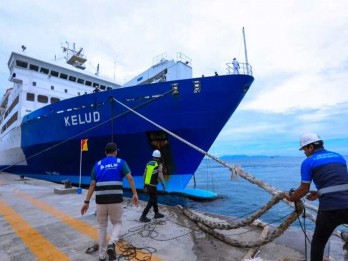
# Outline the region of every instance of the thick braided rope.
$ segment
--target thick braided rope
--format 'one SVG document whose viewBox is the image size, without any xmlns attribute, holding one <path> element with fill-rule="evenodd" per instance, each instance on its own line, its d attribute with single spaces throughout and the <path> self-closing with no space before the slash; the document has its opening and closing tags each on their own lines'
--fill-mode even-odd
<svg viewBox="0 0 348 261">
<path fill-rule="evenodd" d="M 191 211 L 187 212 L 187 211 L 183 212 L 188 218 L 196 222 L 199 228 L 213 236 L 232 246 L 243 248 L 254 248 L 259 247 L 272 241 L 276 238 L 280 236 L 297 218 L 303 211 L 303 204 L 300 200 L 297 204 L 297 210 L 291 213 L 287 219 L 283 221 L 280 225 L 273 230 L 273 232 L 264 237 L 264 235 L 257 240 L 253 242 L 249 242 L 241 241 L 234 239 L 230 238 L 215 230 L 214 231 L 214 226 L 219 227 L 219 225 L 214 225 L 210 227 L 198 221 L 196 214 Z M 208 222 L 207 220 L 206 224 L 211 224 L 214 222 Z"/>
<path fill-rule="evenodd" d="M 254 214 L 242 220 L 232 224 L 228 223 L 219 223 L 210 221 L 205 219 L 201 216 L 196 214 L 190 210 L 191 209 L 185 207 L 182 209 L 183 213 L 187 216 L 192 220 L 196 222 L 199 222 L 211 228 L 213 228 L 223 230 L 235 229 L 250 224 L 261 216 L 276 204 L 282 199 L 284 198 L 284 194 L 278 194 L 277 196 L 272 198 L 269 202 L 258 211 Z"/>
</svg>

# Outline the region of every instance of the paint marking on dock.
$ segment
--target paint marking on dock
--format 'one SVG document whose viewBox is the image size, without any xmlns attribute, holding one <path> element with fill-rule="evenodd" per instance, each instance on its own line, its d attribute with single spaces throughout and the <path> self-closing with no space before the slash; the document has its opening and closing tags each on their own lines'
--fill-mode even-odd
<svg viewBox="0 0 348 261">
<path fill-rule="evenodd" d="M 59 219 L 66 224 L 71 227 L 83 234 L 84 234 L 98 242 L 97 228 L 94 227 L 88 224 L 58 210 L 50 206 L 42 201 L 35 198 L 29 195 L 19 191 L 15 191 L 16 194 L 30 202 L 37 207 L 49 213 Z M 149 254 L 141 251 L 136 251 L 134 256 L 131 260 L 144 260 L 149 258 Z M 162 261 L 162 259 L 156 256 L 152 255 L 151 257 L 151 261 Z M 118 254 L 122 254 L 122 249 L 116 243 L 116 251 Z M 124 241 L 121 241 L 126 249 L 129 244 Z"/>
<path fill-rule="evenodd" d="M 71 227 L 83 234 L 93 239 L 94 240 L 98 240 L 97 232 L 96 228 L 86 223 L 60 211 L 56 209 L 45 203 L 44 202 L 22 192 L 16 191 L 15 192 L 16 194 L 25 199 L 29 201 L 34 205 L 39 208 L 49 213 L 59 219 L 66 224 Z"/>
<path fill-rule="evenodd" d="M 46 260 L 55 261 L 70 261 L 69 257 L 67 256 L 58 249 L 49 241 L 42 236 L 39 231 L 34 228 L 14 210 L 4 202 L 5 201 L 0 200 L 1 207 L 0 209 L 0 213 L 4 218 L 11 226 L 17 234 L 27 246 L 36 257 L 41 261 L 48 261 Z"/>
</svg>

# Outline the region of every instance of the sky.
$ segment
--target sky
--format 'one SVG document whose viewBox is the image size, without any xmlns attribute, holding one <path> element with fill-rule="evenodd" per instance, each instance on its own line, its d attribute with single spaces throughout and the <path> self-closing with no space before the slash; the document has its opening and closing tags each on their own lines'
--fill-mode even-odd
<svg viewBox="0 0 348 261">
<path fill-rule="evenodd" d="M 317 132 L 324 141 L 325 148 L 348 156 L 348 18 L 347 14 L 348 2 L 344 0 L 294 0 L 290 1 L 268 0 L 261 1 L 255 0 L 178 0 L 174 1 L 154 0 L 76 0 L 72 1 L 62 0 L 53 1 L 41 0 L 0 0 L 0 29 L 1 33 L 0 58 L 0 96 L 11 86 L 7 64 L 11 51 L 21 52 L 21 46 L 25 44 L 27 54 L 46 60 L 62 59 L 64 55 L 61 47 L 75 43 L 77 48 L 83 47 L 84 53 L 88 57 L 87 66 L 92 73 L 100 63 L 100 75 L 122 84 L 131 79 L 152 65 L 153 58 L 166 52 L 168 58 L 175 58 L 180 51 L 192 59 L 193 77 L 213 75 L 216 70 L 220 75 L 226 73 L 226 64 L 236 57 L 241 63 L 245 61 L 242 33 L 243 26 L 245 30 L 248 60 L 253 69 L 254 83 L 236 111 L 217 138 L 209 152 L 215 155 L 280 155 L 303 156 L 298 149 L 300 136 L 307 132 Z"/>
</svg>

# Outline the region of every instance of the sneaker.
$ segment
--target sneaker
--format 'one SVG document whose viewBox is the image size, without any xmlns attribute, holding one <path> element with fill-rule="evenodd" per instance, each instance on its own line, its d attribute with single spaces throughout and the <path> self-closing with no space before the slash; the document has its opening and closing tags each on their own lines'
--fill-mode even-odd
<svg viewBox="0 0 348 261">
<path fill-rule="evenodd" d="M 99 261 L 106 261 L 106 258 L 99 258 Z"/>
<path fill-rule="evenodd" d="M 156 219 L 163 218 L 164 216 L 164 215 L 160 213 L 156 213 L 154 217 Z"/>
<path fill-rule="evenodd" d="M 115 245 L 114 243 L 109 243 L 107 247 L 107 253 L 109 257 L 109 260 L 116 260 Z"/>
<path fill-rule="evenodd" d="M 152 220 L 150 219 L 145 216 L 141 216 L 140 221 L 143 222 L 149 222 Z"/>
</svg>

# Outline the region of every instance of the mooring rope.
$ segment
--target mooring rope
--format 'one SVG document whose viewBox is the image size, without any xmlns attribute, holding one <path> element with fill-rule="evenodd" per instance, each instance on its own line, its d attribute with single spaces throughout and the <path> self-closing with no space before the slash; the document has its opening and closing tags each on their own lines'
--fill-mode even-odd
<svg viewBox="0 0 348 261">
<path fill-rule="evenodd" d="M 259 186 L 266 190 L 274 196 L 278 196 L 277 195 L 284 192 L 281 191 L 276 189 L 264 182 L 256 179 L 256 178 L 251 176 L 243 170 L 238 166 L 234 165 L 231 165 L 224 161 L 191 143 L 183 138 L 179 136 L 167 129 L 151 120 L 150 119 L 134 110 L 115 98 L 113 96 L 113 100 L 119 104 L 140 117 L 150 123 L 172 136 L 182 142 L 196 150 L 212 159 L 231 170 L 233 178 L 237 176 L 238 176 L 242 177 L 250 182 Z"/>
<path fill-rule="evenodd" d="M 276 204 L 282 199 L 284 198 L 284 195 L 280 194 L 278 196 L 274 197 L 258 211 L 255 214 L 248 217 L 240 221 L 232 223 L 233 224 L 221 223 L 215 223 L 213 224 L 209 221 L 202 217 L 198 215 L 191 215 L 192 211 L 191 211 L 187 208 L 183 208 L 183 210 L 182 210 L 185 215 L 190 216 L 193 221 L 202 223 L 203 224 L 213 228 L 223 230 L 227 230 L 239 228 L 246 225 L 250 225 L 253 222 L 260 217 Z"/>
<path fill-rule="evenodd" d="M 235 179 L 239 176 L 260 187 L 268 192 L 273 196 L 270 201 L 263 206 L 260 210 L 253 215 L 236 223 L 230 224 L 215 222 L 210 221 L 196 214 L 192 211 L 186 208 L 181 208 L 184 215 L 193 220 L 202 230 L 231 245 L 244 248 L 249 248 L 249 251 L 246 257 L 255 254 L 259 247 L 274 240 L 275 238 L 279 236 L 293 223 L 302 212 L 304 206 L 316 212 L 318 211 L 316 208 L 299 200 L 295 208 L 294 204 L 284 199 L 284 192 L 277 189 L 260 180 L 257 179 L 246 172 L 239 166 L 235 165 L 231 165 L 215 156 L 200 148 L 146 117 L 134 110 L 146 104 L 173 92 L 169 89 L 168 91 L 133 108 L 133 109 L 111 96 L 109 101 L 114 101 L 127 109 L 128 110 L 107 120 L 89 129 L 83 131 L 61 142 L 43 150 L 27 158 L 28 159 L 36 156 L 79 136 L 80 135 L 109 122 L 127 113 L 132 112 L 185 144 L 229 169 L 231 172 L 231 178 Z M 261 216 L 281 200 L 282 200 L 291 207 L 295 209 L 273 232 L 269 234 L 268 226 L 257 219 Z M 229 238 L 215 230 L 228 230 L 242 227 L 251 224 L 256 225 L 263 228 L 260 238 L 254 242 L 241 242 L 241 241 Z M 315 217 L 309 213 L 305 213 L 311 220 L 315 222 Z M 340 237 L 341 232 L 337 230 L 333 233 Z M 22 161 L 13 164 L 16 165 L 22 162 Z"/>
<path fill-rule="evenodd" d="M 303 204 L 300 200 L 297 203 L 297 209 L 292 212 L 283 222 L 274 229 L 272 233 L 266 235 L 263 233 L 261 238 L 253 242 L 249 241 L 242 241 L 230 238 L 219 232 L 214 229 L 218 229 L 219 230 L 229 228 L 227 227 L 235 228 L 234 224 L 229 224 L 218 222 L 209 221 L 207 218 L 203 218 L 197 214 L 193 211 L 186 208 L 181 208 L 185 216 L 192 220 L 196 222 L 199 227 L 204 231 L 225 242 L 230 245 L 242 248 L 254 248 L 259 247 L 272 241 L 276 238 L 283 234 L 286 229 L 292 224 L 303 211 Z M 258 223 L 259 226 L 265 227 L 265 223 Z"/>
<path fill-rule="evenodd" d="M 257 179 L 246 172 L 239 166 L 235 165 L 231 165 L 215 156 L 200 148 L 153 121 L 129 107 L 120 101 L 113 97 L 113 100 L 119 104 L 140 117 L 150 123 L 187 145 L 229 169 L 231 172 L 231 178 L 235 180 L 238 176 L 247 180 L 251 183 L 256 185 L 270 193 L 273 197 L 261 210 L 247 220 L 242 222 L 248 223 L 256 217 L 260 216 L 264 213 L 275 204 L 276 204 L 281 200 L 291 207 L 295 210 L 282 226 L 281 226 L 271 234 L 273 236 L 265 238 L 264 242 L 268 241 L 272 238 L 278 237 L 277 233 L 284 233 L 280 231 L 283 228 L 287 229 L 293 221 L 294 222 L 297 218 L 297 211 L 294 203 L 288 201 L 282 196 L 284 192 L 277 189 L 262 181 Z M 314 206 L 301 202 L 296 205 L 300 204 L 303 209 L 304 206 L 317 212 L 317 210 Z M 314 216 L 306 212 L 305 215 L 309 217 L 314 223 L 316 219 Z M 336 229 L 333 234 L 340 237 L 342 231 Z M 204 223 L 199 222 L 203 228 Z M 257 245 L 261 243 L 257 243 Z"/>
</svg>

